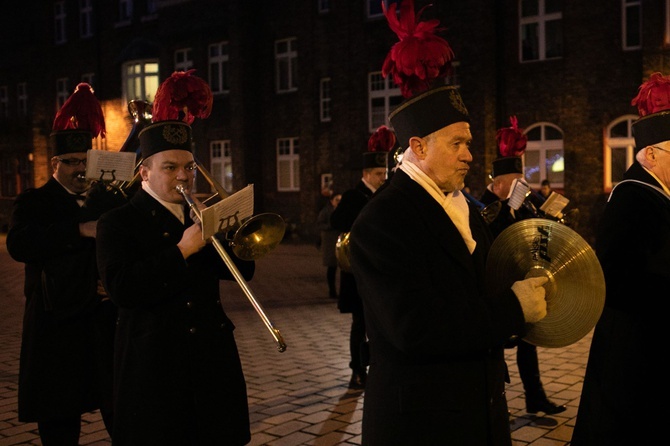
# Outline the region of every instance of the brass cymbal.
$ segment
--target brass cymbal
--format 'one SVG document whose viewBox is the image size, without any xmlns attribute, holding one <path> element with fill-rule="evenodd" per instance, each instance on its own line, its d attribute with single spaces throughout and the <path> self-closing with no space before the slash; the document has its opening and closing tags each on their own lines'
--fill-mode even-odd
<svg viewBox="0 0 670 446">
<path fill-rule="evenodd" d="M 575 343 L 591 331 L 600 317 L 605 303 L 605 284 L 603 271 L 594 251 L 582 237 L 566 225 L 547 219 L 533 218 L 520 221 L 508 227 L 495 239 L 487 259 L 487 275 L 492 291 L 497 292 L 510 288 L 515 281 L 531 277 L 546 276 L 550 280 L 545 284 L 547 307 L 547 316 L 536 323 L 530 324 L 524 340 L 534 345 L 544 347 L 563 347 Z"/>
<path fill-rule="evenodd" d="M 263 213 L 252 217 L 245 222 L 235 233 L 231 245 L 233 251 L 238 258 L 245 260 L 254 260 L 264 255 L 272 250 L 280 243 L 284 236 L 286 226 L 284 221 L 278 214 L 268 213 Z"/>
</svg>

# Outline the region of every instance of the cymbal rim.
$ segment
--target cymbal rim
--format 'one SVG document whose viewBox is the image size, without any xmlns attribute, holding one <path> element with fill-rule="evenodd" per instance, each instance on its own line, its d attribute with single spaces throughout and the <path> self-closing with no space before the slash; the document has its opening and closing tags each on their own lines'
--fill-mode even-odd
<svg viewBox="0 0 670 446">
<path fill-rule="evenodd" d="M 490 289 L 495 295 L 510 287 L 515 281 L 538 275 L 546 275 L 550 280 L 545 286 L 547 305 L 547 316 L 535 324 L 528 324 L 528 330 L 523 339 L 534 345 L 544 347 L 564 347 L 580 340 L 592 330 L 601 315 L 605 299 L 605 288 L 604 275 L 594 251 L 583 238 L 567 226 L 548 219 L 534 218 L 517 222 L 506 229 L 493 241 L 487 261 L 487 276 L 490 283 Z"/>
</svg>

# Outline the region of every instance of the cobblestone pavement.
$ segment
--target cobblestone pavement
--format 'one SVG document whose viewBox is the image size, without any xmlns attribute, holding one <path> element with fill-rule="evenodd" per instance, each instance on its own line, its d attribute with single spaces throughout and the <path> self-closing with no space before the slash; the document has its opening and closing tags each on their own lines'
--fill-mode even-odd
<svg viewBox="0 0 670 446">
<path fill-rule="evenodd" d="M 236 282 L 221 284 L 224 306 L 237 328 L 235 332 L 247 381 L 252 429 L 252 446 L 345 445 L 360 445 L 362 408 L 364 403 L 364 393 L 348 390 L 348 339 L 350 315 L 339 313 L 334 300 L 329 298 L 320 254 L 313 245 L 282 242 L 274 251 L 257 261 L 256 277 L 247 284 L 273 326 L 279 330 L 287 345 L 286 352 L 279 352 L 271 334 Z M 569 347 L 551 349 L 539 348 L 541 375 L 547 395 L 556 403 L 567 404 L 569 410 L 556 416 L 533 416 L 526 413 L 522 387 L 515 361 L 515 349 L 506 350 L 511 379 L 507 392 L 514 446 L 567 446 L 572 434 L 591 337 L 590 334 Z M 23 265 L 13 261 L 7 254 L 4 235 L 0 235 L 0 397 L 0 446 L 19 445 L 41 445 L 34 423 L 19 423 L 17 419 L 17 388 L 23 296 Z M 110 445 L 99 412 L 85 414 L 80 445 Z"/>
</svg>

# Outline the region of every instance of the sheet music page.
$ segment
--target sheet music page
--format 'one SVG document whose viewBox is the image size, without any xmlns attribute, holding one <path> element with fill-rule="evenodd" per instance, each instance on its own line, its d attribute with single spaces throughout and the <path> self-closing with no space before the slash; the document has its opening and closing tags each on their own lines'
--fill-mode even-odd
<svg viewBox="0 0 670 446">
<path fill-rule="evenodd" d="M 93 180 L 111 181 L 115 180 L 124 181 L 131 181 L 135 175 L 136 153 L 132 152 L 122 152 L 99 150 L 88 150 L 87 154 L 86 177 Z"/>
<path fill-rule="evenodd" d="M 570 200 L 564 196 L 558 193 L 552 191 L 550 195 L 540 208 L 540 210 L 545 212 L 547 214 L 557 218 L 560 216 L 562 210 L 566 207 Z"/>
<path fill-rule="evenodd" d="M 203 239 L 207 240 L 218 232 L 226 232 L 241 224 L 248 218 L 253 217 L 254 205 L 254 200 L 253 183 L 243 189 L 202 211 L 202 227 Z"/>
</svg>

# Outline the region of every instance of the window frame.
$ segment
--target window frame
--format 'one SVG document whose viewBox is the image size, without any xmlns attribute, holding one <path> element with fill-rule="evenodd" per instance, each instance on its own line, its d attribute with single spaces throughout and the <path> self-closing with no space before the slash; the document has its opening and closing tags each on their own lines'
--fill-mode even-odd
<svg viewBox="0 0 670 446">
<path fill-rule="evenodd" d="M 5 118 L 9 117 L 9 103 L 8 88 L 5 84 L 0 87 L 0 118 Z"/>
<path fill-rule="evenodd" d="M 234 177 L 233 173 L 231 141 L 229 139 L 225 140 L 212 140 L 209 145 L 210 159 L 210 163 L 211 167 L 210 172 L 215 180 L 223 187 L 223 189 L 230 193 L 233 191 L 233 181 Z M 212 186 L 210 192 L 216 192 Z"/>
<path fill-rule="evenodd" d="M 519 59 L 520 63 L 525 63 L 559 59 L 563 57 L 563 47 L 561 44 L 561 54 L 557 56 L 547 57 L 548 46 L 547 23 L 555 21 L 559 21 L 559 25 L 562 30 L 563 15 L 563 11 L 546 13 L 546 2 L 551 0 L 531 0 L 537 2 L 537 14 L 533 15 L 523 16 L 523 2 L 529 0 L 518 0 L 519 38 L 518 43 Z M 526 34 L 526 26 L 536 24 L 537 28 L 534 36 L 537 38 L 537 58 L 530 58 L 526 59 L 524 53 L 524 37 Z M 563 39 L 563 34 L 561 31 L 561 39 Z"/>
<path fill-rule="evenodd" d="M 187 71 L 194 67 L 194 62 L 192 56 L 192 47 L 186 47 L 184 48 L 179 48 L 174 51 L 174 55 L 173 59 L 174 65 L 174 71 Z"/>
<path fill-rule="evenodd" d="M 221 94 L 226 94 L 230 92 L 230 46 L 229 41 L 221 41 L 208 45 L 208 73 L 209 83 L 211 90 L 214 95 Z M 216 48 L 216 54 L 211 54 Z"/>
<path fill-rule="evenodd" d="M 17 115 L 21 117 L 28 117 L 28 103 L 27 82 L 18 82 L 17 85 Z"/>
<path fill-rule="evenodd" d="M 58 1 L 54 3 L 54 44 L 58 45 L 63 44 L 67 42 L 66 27 L 66 21 L 67 17 L 65 5 L 65 1 Z"/>
<path fill-rule="evenodd" d="M 371 134 L 382 124 L 389 126 L 388 117 L 391 111 L 403 101 L 403 98 L 399 87 L 394 86 L 391 75 L 384 78 L 381 71 L 368 72 L 368 129 Z M 383 107 L 373 105 L 374 102 L 378 102 L 383 100 Z M 383 119 L 377 118 L 383 114 Z M 383 109 L 376 112 L 375 109 Z M 381 87 L 376 89 L 375 85 Z"/>
<path fill-rule="evenodd" d="M 93 8 L 92 0 L 79 0 L 79 34 L 80 38 L 85 39 L 93 37 L 94 33 Z"/>
<path fill-rule="evenodd" d="M 65 77 L 56 79 L 56 111 L 59 111 L 64 104 L 70 96 L 69 78 Z"/>
<path fill-rule="evenodd" d="M 604 168 L 603 177 L 603 187 L 605 192 L 609 192 L 618 182 L 613 180 L 613 150 L 623 150 L 625 159 L 624 168 L 620 175 L 622 178 L 624 172 L 632 165 L 635 159 L 636 147 L 632 127 L 634 122 L 638 119 L 638 115 L 632 114 L 626 114 L 613 119 L 605 128 L 603 132 L 603 164 Z M 626 136 L 612 136 L 612 130 L 624 122 L 627 122 L 626 129 L 627 127 Z"/>
<path fill-rule="evenodd" d="M 542 179 L 549 179 L 553 188 L 562 189 L 565 183 L 565 165 L 562 174 L 563 178 L 559 181 L 555 177 L 550 177 L 547 173 L 547 153 L 551 151 L 559 151 L 563 160 L 565 159 L 564 137 L 564 133 L 561 128 L 556 125 L 549 122 L 537 122 L 523 130 L 526 136 L 532 131 L 539 127 L 540 129 L 540 140 L 528 140 L 523 157 L 524 177 L 530 186 L 535 189 L 539 189 Z M 527 157 L 529 153 L 535 153 L 536 151 L 538 155 L 538 166 L 532 166 L 532 168 L 538 167 L 538 181 L 531 181 L 529 177 L 530 175 L 529 170 L 531 167 L 527 165 Z M 557 131 L 561 135 L 561 139 L 546 139 L 547 128 Z"/>
<path fill-rule="evenodd" d="M 321 122 L 330 122 L 332 118 L 332 112 L 331 79 L 330 77 L 325 77 L 320 79 L 319 86 L 319 114 Z"/>
<path fill-rule="evenodd" d="M 299 137 L 285 137 L 276 139 L 276 154 L 277 192 L 300 192 L 300 172 Z M 288 180 L 285 185 L 284 178 Z"/>
<path fill-rule="evenodd" d="M 297 40 L 296 36 L 287 38 L 275 40 L 274 45 L 275 67 L 275 90 L 277 94 L 290 93 L 298 90 L 297 77 L 297 59 L 298 61 Z M 286 45 L 285 51 L 278 47 Z"/>
<path fill-rule="evenodd" d="M 154 97 L 159 85 L 160 68 L 159 59 L 150 58 L 148 59 L 142 59 L 127 61 L 123 63 L 121 69 L 122 89 L 122 93 L 125 103 L 135 99 L 153 103 Z M 134 73 L 128 73 L 132 66 L 138 71 Z M 133 81 L 132 92 L 130 85 L 131 79 L 141 79 L 138 81 Z M 135 91 L 138 87 L 143 97 L 138 96 Z M 148 71 L 148 68 L 155 65 L 155 70 Z"/>
<path fill-rule="evenodd" d="M 622 48 L 624 51 L 637 50 L 641 48 L 642 44 L 642 15 L 641 0 L 621 0 L 622 14 L 621 21 L 622 19 Z M 628 43 L 634 37 L 633 33 L 629 32 L 629 18 L 633 12 L 637 12 L 637 21 L 636 25 L 637 43 Z M 668 35 L 666 31 L 665 38 L 666 45 L 668 42 Z M 667 14 L 667 1 L 666 3 L 666 16 Z"/>
</svg>

